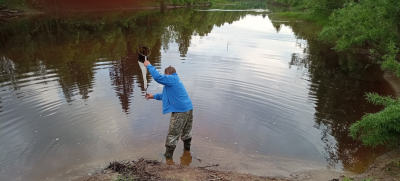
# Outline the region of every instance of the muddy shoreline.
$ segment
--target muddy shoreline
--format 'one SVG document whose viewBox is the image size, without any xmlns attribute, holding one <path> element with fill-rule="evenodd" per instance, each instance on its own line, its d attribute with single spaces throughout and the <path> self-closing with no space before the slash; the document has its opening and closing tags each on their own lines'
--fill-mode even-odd
<svg viewBox="0 0 400 181">
<path fill-rule="evenodd" d="M 218 167 L 218 164 L 201 167 L 190 167 L 181 165 L 169 164 L 165 164 L 157 160 L 145 159 L 141 158 L 141 159 L 130 161 L 121 161 L 119 162 L 115 161 L 109 164 L 107 168 L 91 176 L 80 178 L 74 181 L 96 181 L 119 180 L 148 180 L 167 181 L 190 180 L 203 180 L 212 181 L 217 180 L 221 181 L 234 180 L 266 180 L 287 181 L 289 180 L 284 178 L 264 177 L 247 174 L 242 174 L 234 172 L 224 172 L 213 169 L 214 167 Z"/>
<path fill-rule="evenodd" d="M 398 166 L 400 162 L 400 149 L 397 149 L 379 157 L 367 170 L 366 172 L 358 175 L 353 175 L 350 173 L 345 173 L 319 169 L 296 172 L 287 177 L 283 176 L 276 176 L 272 177 L 268 176 L 260 176 L 232 171 L 223 171 L 218 169 L 219 164 L 195 167 L 173 164 L 167 164 L 157 160 L 145 159 L 118 161 L 111 162 L 108 167 L 90 176 L 83 177 L 73 180 L 76 181 L 103 181 L 126 180 L 166 180 L 170 181 L 185 180 L 205 180 L 209 181 L 218 180 L 222 181 L 235 180 L 247 180 L 251 181 L 260 180 L 289 181 L 295 180 L 299 181 L 314 180 L 331 180 L 336 179 L 343 180 L 347 177 L 355 181 L 361 181 L 365 179 L 371 178 L 379 180 L 396 180 L 400 175 L 400 167 Z"/>
</svg>

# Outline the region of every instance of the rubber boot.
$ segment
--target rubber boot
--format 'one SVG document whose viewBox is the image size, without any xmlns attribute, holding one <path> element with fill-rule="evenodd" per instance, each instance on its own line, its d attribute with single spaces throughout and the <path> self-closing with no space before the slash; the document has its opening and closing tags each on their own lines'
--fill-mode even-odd
<svg viewBox="0 0 400 181">
<path fill-rule="evenodd" d="M 164 155 L 166 158 L 167 159 L 172 159 L 174 150 L 175 150 L 175 147 L 173 146 L 166 146 L 166 151 Z"/>
<path fill-rule="evenodd" d="M 190 138 L 188 139 L 183 141 L 184 143 L 184 150 L 190 151 L 191 141 L 193 139 Z"/>
</svg>

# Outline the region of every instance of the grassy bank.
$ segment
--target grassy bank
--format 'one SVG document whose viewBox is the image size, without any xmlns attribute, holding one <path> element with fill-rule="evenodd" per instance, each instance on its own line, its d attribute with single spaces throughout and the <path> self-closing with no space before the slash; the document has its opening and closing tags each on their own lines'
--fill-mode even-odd
<svg viewBox="0 0 400 181">
<path fill-rule="evenodd" d="M 17 10 L 20 11 L 25 10 L 29 8 L 25 0 L 0 0 L 0 10 L 3 9 Z"/>
<path fill-rule="evenodd" d="M 295 11 L 289 11 L 285 12 L 281 12 L 276 14 L 276 15 L 285 20 L 292 21 L 300 20 L 312 22 L 322 26 L 327 25 L 329 22 L 329 14 L 322 13 L 318 12 L 310 11 L 301 11 L 303 12 Z"/>
</svg>

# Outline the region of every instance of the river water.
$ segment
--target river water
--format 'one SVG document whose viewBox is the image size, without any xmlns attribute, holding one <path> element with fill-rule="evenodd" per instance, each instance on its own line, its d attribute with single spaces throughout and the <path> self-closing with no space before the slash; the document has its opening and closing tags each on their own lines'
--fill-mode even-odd
<svg viewBox="0 0 400 181">
<path fill-rule="evenodd" d="M 366 113 L 378 111 L 382 108 L 365 102 L 365 92 L 376 92 L 383 95 L 394 95 L 394 91 L 382 77 L 382 71 L 366 57 L 348 52 L 338 53 L 332 50 L 332 46 L 318 42 L 316 33 L 321 29 L 317 25 L 300 21 L 286 21 L 276 16 L 266 7 L 238 6 L 208 8 L 141 11 L 116 11 L 32 16 L 1 24 L 0 32 L 0 180 L 32 180 L 57 179 L 66 180 L 79 176 L 91 174 L 115 159 L 159 158 L 159 153 L 164 152 L 164 143 L 169 123 L 170 114 L 162 115 L 162 102 L 144 99 L 144 84 L 142 72 L 138 64 L 137 47 L 144 45 L 151 48 L 150 62 L 161 72 L 170 64 L 175 67 L 193 102 L 194 110 L 192 166 L 219 162 L 222 168 L 263 175 L 280 175 L 309 168 L 328 169 L 360 173 L 378 156 L 386 152 L 384 148 L 367 148 L 348 137 L 348 127 Z M 146 77 L 148 93 L 160 93 L 162 89 L 147 72 Z M 175 164 L 179 164 L 183 147 L 180 141 L 174 155 Z"/>
</svg>

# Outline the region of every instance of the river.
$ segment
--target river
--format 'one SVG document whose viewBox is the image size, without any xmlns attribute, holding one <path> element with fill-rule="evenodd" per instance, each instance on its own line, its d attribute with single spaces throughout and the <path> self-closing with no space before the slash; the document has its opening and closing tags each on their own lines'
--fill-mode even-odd
<svg viewBox="0 0 400 181">
<path fill-rule="evenodd" d="M 313 168 L 360 173 L 378 156 L 386 152 L 385 148 L 367 148 L 348 136 L 348 127 L 367 113 L 380 111 L 382 107 L 372 105 L 365 100 L 365 92 L 377 92 L 382 95 L 395 95 L 389 84 L 382 78 L 383 72 L 365 56 L 348 52 L 338 53 L 332 50 L 332 46 L 318 41 L 317 34 L 321 27 L 311 23 L 300 21 L 286 21 L 273 14 L 274 10 L 266 6 L 241 4 L 206 8 L 136 11 L 117 11 L 50 14 L 25 17 L 0 25 L 0 180 L 34 180 L 55 179 L 67 180 L 74 177 L 91 174 L 115 159 L 159 158 L 159 153 L 165 152 L 164 143 L 169 123 L 170 114 L 162 115 L 162 102 L 144 99 L 144 82 L 147 82 L 147 93 L 160 93 L 162 89 L 147 72 L 144 80 L 138 63 L 137 48 L 144 45 L 151 48 L 149 60 L 161 72 L 170 65 L 175 67 L 193 103 L 194 111 L 193 141 L 192 145 L 193 166 L 214 163 L 219 163 L 223 169 L 263 175 L 284 175 L 290 172 Z M 179 141 L 174 157 L 175 163 L 179 164 L 183 146 Z"/>
</svg>

